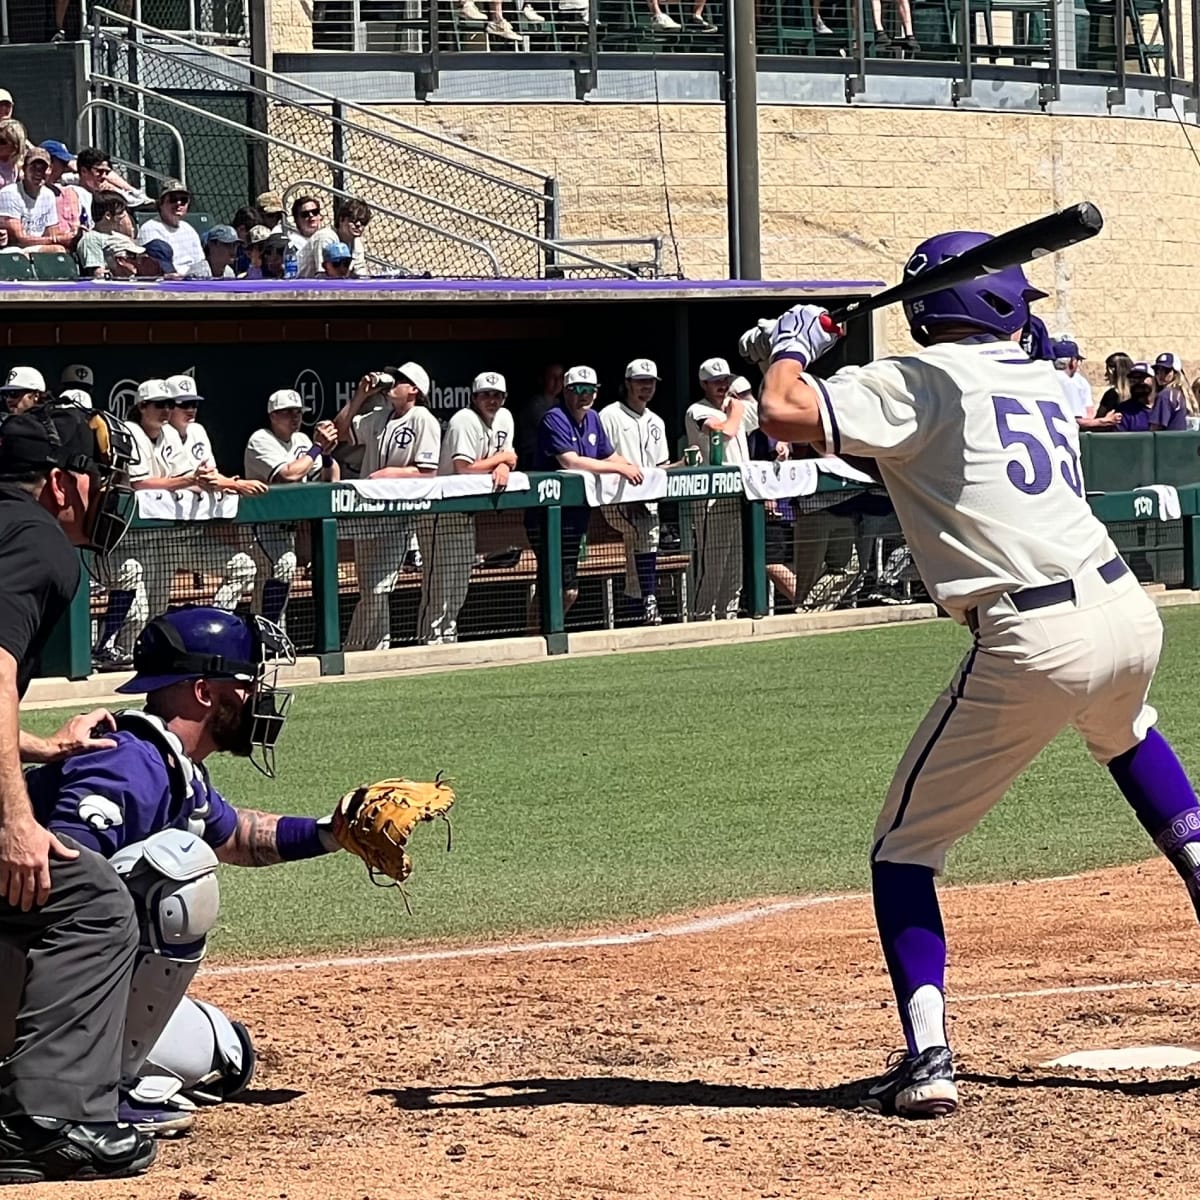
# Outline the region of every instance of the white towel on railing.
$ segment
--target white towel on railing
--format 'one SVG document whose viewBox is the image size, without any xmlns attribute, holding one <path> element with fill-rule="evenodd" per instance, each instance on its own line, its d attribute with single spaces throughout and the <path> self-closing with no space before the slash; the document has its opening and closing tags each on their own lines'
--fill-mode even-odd
<svg viewBox="0 0 1200 1200">
<path fill-rule="evenodd" d="M 230 519 L 237 516 L 239 498 L 237 494 L 194 491 L 140 490 L 136 492 L 139 517 L 148 519 L 181 521 L 192 520 Z"/>
<path fill-rule="evenodd" d="M 368 500 L 437 500 L 491 493 L 494 489 L 490 473 L 479 474 L 435 475 L 406 478 L 361 479 L 344 481 Z M 507 490 L 511 492 L 527 491 L 531 487 L 527 473 L 514 471 L 510 473 Z"/>
<path fill-rule="evenodd" d="M 1181 519 L 1181 507 L 1178 492 L 1175 486 L 1156 484 L 1139 487 L 1135 491 L 1153 492 L 1158 498 L 1159 519 L 1164 521 Z"/>
<path fill-rule="evenodd" d="M 593 507 L 629 503 L 651 501 L 665 497 L 668 493 L 667 472 L 660 468 L 643 468 L 644 479 L 641 484 L 634 484 L 616 473 L 595 474 L 583 471 L 566 472 L 575 475 L 582 480 L 587 504 Z"/>
</svg>

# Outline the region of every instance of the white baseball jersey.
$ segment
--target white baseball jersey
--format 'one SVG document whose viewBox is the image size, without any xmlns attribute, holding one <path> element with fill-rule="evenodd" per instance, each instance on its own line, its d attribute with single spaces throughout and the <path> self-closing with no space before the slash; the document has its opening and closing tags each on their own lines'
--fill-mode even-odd
<svg viewBox="0 0 1200 1200">
<path fill-rule="evenodd" d="M 309 437 L 300 430 L 295 431 L 288 440 L 281 440 L 269 429 L 261 429 L 253 433 L 248 441 L 244 455 L 244 475 L 247 479 L 270 483 L 275 481 L 278 471 L 293 460 L 307 456 L 313 443 Z M 315 479 L 321 474 L 322 466 L 319 460 L 312 460 L 311 467 L 303 478 L 304 481 Z"/>
<path fill-rule="evenodd" d="M 725 421 L 727 414 L 704 400 L 691 405 L 685 413 L 685 427 L 688 445 L 696 446 L 700 449 L 702 463 L 710 465 L 710 433 L 703 428 L 707 420 Z M 741 430 L 735 435 L 725 435 L 723 450 L 723 465 L 730 466 L 749 461 L 748 435 L 758 428 L 758 404 L 752 399 L 742 400 L 744 411 Z"/>
<path fill-rule="evenodd" d="M 215 467 L 215 457 L 212 450 L 211 441 L 204 426 L 196 421 L 192 421 L 186 428 L 186 438 L 176 432 L 182 445 L 186 470 L 193 471 L 197 468 L 206 465 Z"/>
<path fill-rule="evenodd" d="M 964 342 L 938 344 L 910 356 L 882 359 L 862 367 L 844 367 L 827 381 L 804 377 L 817 392 L 827 451 L 875 457 L 923 580 L 936 601 L 960 619 L 985 596 L 1067 579 L 1107 560 L 1115 553 L 1106 531 L 1085 501 L 1076 422 L 1065 412 L 1063 395 L 1051 363 L 1031 360 L 1016 343 L 974 337 Z"/>
<path fill-rule="evenodd" d="M 364 479 L 380 468 L 414 466 L 436 471 L 440 459 L 441 428 L 437 419 L 428 408 L 416 403 L 402 416 L 397 416 L 389 404 L 375 412 L 355 417 L 353 423 L 353 439 L 365 448 L 361 472 Z"/>
<path fill-rule="evenodd" d="M 152 441 L 141 425 L 134 420 L 127 423 L 138 454 L 138 461 L 131 466 L 130 475 L 133 480 L 155 477 L 166 478 L 189 474 L 195 469 L 186 459 L 178 434 L 170 425 L 164 425 L 157 438 Z"/>
<path fill-rule="evenodd" d="M 445 475 L 454 474 L 454 459 L 472 463 L 487 458 L 500 451 L 513 449 L 514 437 L 514 423 L 512 413 L 506 408 L 502 408 L 496 413 L 491 426 L 487 425 L 476 409 L 472 406 L 457 411 L 450 419 L 442 442 L 439 473 Z"/>
<path fill-rule="evenodd" d="M 1078 371 L 1072 376 L 1063 371 L 1055 371 L 1065 399 L 1064 410 L 1071 417 L 1086 417 L 1089 409 L 1093 404 L 1092 390 L 1085 377 Z"/>
<path fill-rule="evenodd" d="M 600 421 L 616 452 L 630 462 L 643 467 L 658 467 L 671 460 L 667 445 L 665 424 L 662 418 L 648 408 L 641 415 L 623 402 L 619 401 L 608 405 L 599 414 Z"/>
</svg>

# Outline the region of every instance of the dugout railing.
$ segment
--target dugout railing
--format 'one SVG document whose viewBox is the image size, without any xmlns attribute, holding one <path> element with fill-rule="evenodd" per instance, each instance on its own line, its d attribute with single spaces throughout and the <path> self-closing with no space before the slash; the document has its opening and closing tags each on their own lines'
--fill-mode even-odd
<svg viewBox="0 0 1200 1200">
<path fill-rule="evenodd" d="M 284 551 L 292 554 L 285 620 L 300 653 L 320 659 L 322 674 L 343 674 L 348 640 L 367 579 L 370 553 L 378 550 L 395 573 L 382 581 L 384 618 L 392 647 L 429 645 L 431 624 L 422 610 L 434 572 L 455 576 L 466 595 L 457 616 L 456 641 L 518 636 L 544 637 L 549 653 L 564 653 L 570 632 L 645 624 L 646 613 L 624 601 L 627 560 L 615 504 L 597 504 L 578 473 L 522 475 L 520 489 L 425 499 L 382 498 L 354 483 L 281 486 L 200 519 L 136 518 L 126 542 L 103 569 L 90 562 L 75 600 L 43 656 L 41 676 L 88 677 L 114 591 L 132 584 L 147 607 L 212 602 L 222 587 L 238 606 L 264 612 L 265 590 Z M 736 468 L 670 470 L 668 492 L 656 501 L 659 517 L 656 594 L 663 623 L 723 619 L 731 584 L 707 590 L 703 574 L 723 564 L 735 573 L 736 616 L 749 617 L 925 599 L 883 490 L 824 473 L 790 498 L 776 481 L 773 494 L 748 497 L 753 488 Z M 1200 485 L 1092 495 L 1089 501 L 1142 582 L 1200 590 Z M 563 546 L 582 510 L 590 510 L 575 562 L 579 598 L 565 611 Z M 433 523 L 459 525 L 449 556 L 429 551 Z M 194 492 L 188 501 L 193 512 L 205 507 Z"/>
</svg>

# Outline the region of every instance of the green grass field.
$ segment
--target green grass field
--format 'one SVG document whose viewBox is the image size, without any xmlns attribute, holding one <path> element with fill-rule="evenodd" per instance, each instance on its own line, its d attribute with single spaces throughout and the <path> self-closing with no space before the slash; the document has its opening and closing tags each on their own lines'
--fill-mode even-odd
<svg viewBox="0 0 1200 1200">
<path fill-rule="evenodd" d="M 221 927 L 212 945 L 222 956 L 259 956 L 371 945 L 399 939 L 523 932 L 644 916 L 759 895 L 865 887 L 865 855 L 877 809 L 908 737 L 968 646 L 964 630 L 941 622 L 725 647 L 620 655 L 300 689 L 280 749 L 278 779 L 267 781 L 241 761 L 210 759 L 214 780 L 235 804 L 319 816 L 353 784 L 402 773 L 424 778 L 444 768 L 458 786 L 453 852 L 447 856 L 440 824 L 419 830 L 409 918 L 398 893 L 372 888 L 358 862 L 345 855 L 263 870 L 224 868 Z M 973 880 L 1050 875 L 1145 857 L 1151 847 L 1110 780 L 1071 733 L 1053 744 L 951 861 L 951 878 Z M 1193 683 L 1200 668 L 1200 609 L 1167 611 L 1167 650 L 1154 695 L 1163 728 L 1190 768 L 1200 765 Z M 62 713 L 37 713 L 30 726 L 51 729 Z"/>
</svg>

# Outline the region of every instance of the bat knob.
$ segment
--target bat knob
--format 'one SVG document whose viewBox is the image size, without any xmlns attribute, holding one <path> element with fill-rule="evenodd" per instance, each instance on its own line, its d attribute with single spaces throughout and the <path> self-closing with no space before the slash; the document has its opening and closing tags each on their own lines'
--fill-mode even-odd
<svg viewBox="0 0 1200 1200">
<path fill-rule="evenodd" d="M 820 318 L 820 324 L 822 329 L 826 332 L 841 337 L 845 335 L 845 330 L 843 326 L 839 325 L 829 313 L 823 313 Z"/>
</svg>

